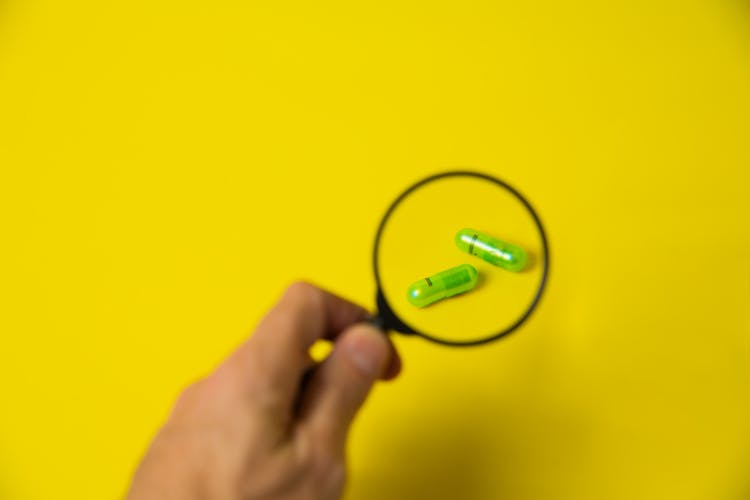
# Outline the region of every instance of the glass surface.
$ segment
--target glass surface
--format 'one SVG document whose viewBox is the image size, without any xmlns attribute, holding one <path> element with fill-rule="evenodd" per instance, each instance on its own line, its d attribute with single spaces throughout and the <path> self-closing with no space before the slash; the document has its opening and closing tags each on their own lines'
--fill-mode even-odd
<svg viewBox="0 0 750 500">
<path fill-rule="evenodd" d="M 395 207 L 383 228 L 379 242 L 377 262 L 382 293 L 397 316 L 405 323 L 421 333 L 450 342 L 470 342 L 493 336 L 515 323 L 530 306 L 542 280 L 542 237 L 529 210 L 512 192 L 489 180 L 470 176 L 450 176 L 435 179 L 415 189 Z M 462 264 L 469 264 L 477 270 L 476 285 L 468 292 L 445 298 L 424 307 L 415 307 L 410 301 L 408 292 L 415 283 Z M 513 272 L 488 262 L 495 256 L 487 247 L 480 256 L 467 253 L 468 247 L 463 252 L 457 241 L 468 227 L 491 241 L 498 241 L 518 255 L 518 249 L 523 249 L 523 266 L 509 266 L 520 270 Z"/>
</svg>

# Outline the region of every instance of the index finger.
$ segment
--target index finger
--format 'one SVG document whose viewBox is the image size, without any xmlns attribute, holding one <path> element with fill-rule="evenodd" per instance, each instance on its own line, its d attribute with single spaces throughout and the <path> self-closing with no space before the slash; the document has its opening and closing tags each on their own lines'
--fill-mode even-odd
<svg viewBox="0 0 750 500">
<path fill-rule="evenodd" d="M 308 352 L 309 348 L 319 339 L 333 339 L 341 332 L 353 324 L 366 319 L 369 314 L 366 309 L 305 282 L 297 282 L 288 287 L 281 299 L 263 318 L 250 338 L 236 350 L 224 364 L 238 377 L 243 391 L 255 400 L 260 401 L 276 410 L 286 411 L 292 408 L 302 375 L 313 363 Z"/>
</svg>

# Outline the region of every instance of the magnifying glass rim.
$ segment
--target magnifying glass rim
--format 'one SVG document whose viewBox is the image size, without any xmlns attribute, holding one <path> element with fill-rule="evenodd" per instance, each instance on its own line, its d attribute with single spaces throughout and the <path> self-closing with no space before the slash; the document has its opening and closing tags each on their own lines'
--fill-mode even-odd
<svg viewBox="0 0 750 500">
<path fill-rule="evenodd" d="M 472 346 L 479 345 L 494 341 L 515 331 L 527 320 L 538 305 L 546 287 L 549 270 L 549 253 L 548 242 L 545 230 L 540 218 L 528 200 L 516 189 L 506 182 L 496 177 L 476 171 L 466 170 L 451 170 L 429 176 L 413 184 L 400 194 L 391 204 L 382 218 L 376 233 L 373 252 L 373 266 L 380 308 L 378 314 L 382 316 L 386 313 L 390 317 L 394 318 L 410 331 L 394 330 L 400 333 L 416 335 L 435 343 L 452 346 Z M 539 259 L 542 263 L 542 274 L 537 291 L 526 311 L 512 324 L 495 334 L 479 339 L 463 341 L 448 340 L 432 336 L 422 332 L 395 315 L 382 290 L 378 261 L 380 240 L 385 227 L 392 214 L 402 201 L 409 195 L 426 184 L 441 179 L 450 177 L 470 177 L 488 181 L 493 183 L 513 194 L 525 207 L 532 216 L 541 237 L 543 259 Z"/>
</svg>

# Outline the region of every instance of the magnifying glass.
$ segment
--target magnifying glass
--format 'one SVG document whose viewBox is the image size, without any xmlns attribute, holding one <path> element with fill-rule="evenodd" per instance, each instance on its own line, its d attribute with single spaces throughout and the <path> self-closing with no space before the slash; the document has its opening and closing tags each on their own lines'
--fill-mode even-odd
<svg viewBox="0 0 750 500">
<path fill-rule="evenodd" d="M 493 176 L 471 171 L 448 171 L 428 177 L 410 186 L 393 201 L 380 222 L 374 243 L 373 266 L 377 289 L 376 301 L 378 310 L 374 323 L 382 329 L 409 335 L 416 335 L 436 343 L 452 346 L 473 346 L 496 340 L 518 329 L 534 312 L 544 292 L 549 270 L 549 252 L 547 238 L 542 222 L 530 202 L 508 183 Z"/>
</svg>

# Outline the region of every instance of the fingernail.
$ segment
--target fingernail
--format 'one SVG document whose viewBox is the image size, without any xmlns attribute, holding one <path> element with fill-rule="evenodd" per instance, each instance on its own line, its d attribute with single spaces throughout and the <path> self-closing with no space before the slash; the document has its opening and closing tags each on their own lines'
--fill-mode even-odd
<svg viewBox="0 0 750 500">
<path fill-rule="evenodd" d="M 352 362 L 365 374 L 373 378 L 377 377 L 381 370 L 383 362 L 383 349 L 376 339 L 371 339 L 364 335 L 359 335 L 349 343 L 348 349 Z"/>
</svg>

